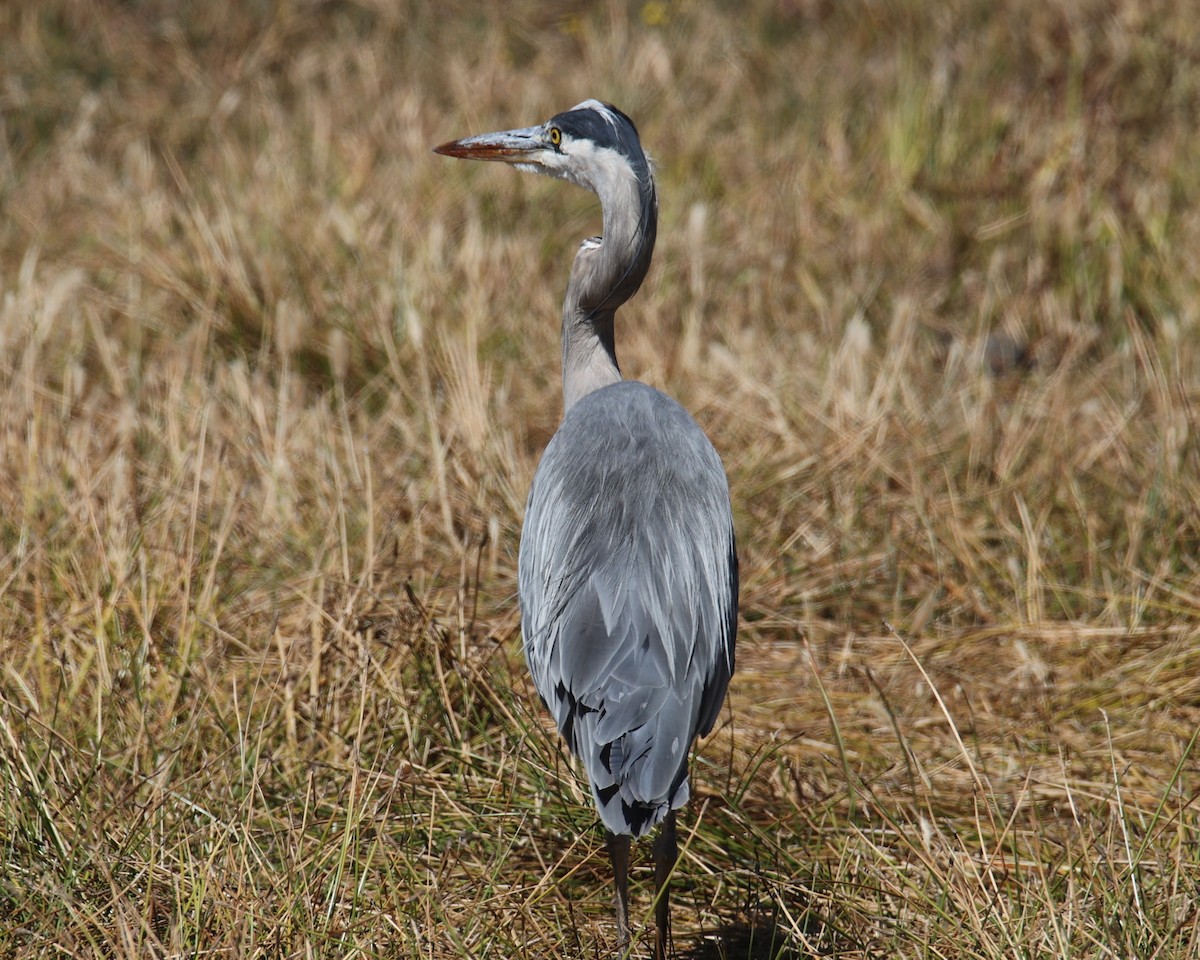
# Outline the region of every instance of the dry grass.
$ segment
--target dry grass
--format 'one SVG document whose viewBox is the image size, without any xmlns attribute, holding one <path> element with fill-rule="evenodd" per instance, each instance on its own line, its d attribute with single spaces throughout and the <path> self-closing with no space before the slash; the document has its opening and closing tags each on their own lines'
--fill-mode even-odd
<svg viewBox="0 0 1200 960">
<path fill-rule="evenodd" d="M 532 701 L 519 653 L 514 554 L 526 487 L 558 415 L 558 303 L 574 246 L 599 220 L 583 192 L 429 154 L 448 137 L 537 121 L 589 95 L 631 112 L 658 161 L 663 209 L 658 256 L 644 291 L 622 316 L 619 348 L 626 372 L 668 389 L 695 412 L 725 456 L 734 492 L 743 566 L 743 623 L 730 713 L 698 761 L 676 916 L 682 957 L 1200 958 L 1200 257 L 1200 51 L 1187 4 L 1136 0 L 646 3 L 489 7 L 283 0 L 240 5 L 25 0 L 0 7 L 0 925 L 3 957 L 217 956 L 609 957 L 607 862 L 584 791 Z"/>
</svg>

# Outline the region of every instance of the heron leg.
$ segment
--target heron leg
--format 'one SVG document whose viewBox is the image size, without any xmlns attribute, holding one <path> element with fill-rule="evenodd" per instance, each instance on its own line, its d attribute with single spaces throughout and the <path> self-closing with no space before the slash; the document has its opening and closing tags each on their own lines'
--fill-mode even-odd
<svg viewBox="0 0 1200 960">
<path fill-rule="evenodd" d="M 653 844 L 653 854 L 655 866 L 655 917 L 656 923 L 655 946 L 655 960 L 666 960 L 668 945 L 670 941 L 669 895 L 670 879 L 678 858 L 678 848 L 676 836 L 676 814 L 672 809 L 667 815 Z"/>
<path fill-rule="evenodd" d="M 607 838 L 607 846 L 614 873 L 615 889 L 614 901 L 618 934 L 618 946 L 621 958 L 628 956 L 630 937 L 628 914 L 628 872 L 630 857 L 631 837 L 627 835 L 618 835 L 610 832 Z"/>
</svg>

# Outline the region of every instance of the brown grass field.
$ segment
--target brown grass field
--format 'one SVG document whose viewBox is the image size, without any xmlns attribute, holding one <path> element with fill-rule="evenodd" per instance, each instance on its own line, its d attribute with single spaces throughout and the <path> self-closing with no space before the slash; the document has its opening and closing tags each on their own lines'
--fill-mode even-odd
<svg viewBox="0 0 1200 960">
<path fill-rule="evenodd" d="M 526 490 L 560 412 L 559 307 L 575 245 L 600 223 L 596 199 L 562 183 L 433 156 L 431 147 L 452 137 L 538 122 L 592 95 L 633 115 L 657 163 L 662 211 L 655 267 L 617 325 L 624 372 L 662 387 L 692 410 L 725 458 L 733 492 L 743 578 L 739 663 L 725 717 L 698 753 L 675 899 L 675 950 L 679 958 L 1200 958 L 1200 30 L 1183 0 L 792 0 L 430 4 L 364 0 L 181 1 L 9 0 L 0 19 L 0 958 L 614 958 L 607 855 L 585 788 L 537 705 L 520 653 L 514 560 Z M 639 928 L 651 910 L 645 866 L 634 874 Z"/>
</svg>

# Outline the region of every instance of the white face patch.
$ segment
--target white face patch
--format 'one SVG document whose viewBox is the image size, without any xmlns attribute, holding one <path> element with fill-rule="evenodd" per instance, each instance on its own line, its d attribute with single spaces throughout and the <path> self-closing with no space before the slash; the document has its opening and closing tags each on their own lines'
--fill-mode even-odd
<svg viewBox="0 0 1200 960">
<path fill-rule="evenodd" d="M 615 150 L 607 147 L 599 147 L 590 140 L 574 138 L 564 134 L 560 148 L 562 152 L 550 158 L 555 164 L 547 164 L 547 172 L 575 183 L 597 193 L 601 193 L 606 185 L 611 185 L 629 180 L 631 173 L 629 161 Z"/>
</svg>

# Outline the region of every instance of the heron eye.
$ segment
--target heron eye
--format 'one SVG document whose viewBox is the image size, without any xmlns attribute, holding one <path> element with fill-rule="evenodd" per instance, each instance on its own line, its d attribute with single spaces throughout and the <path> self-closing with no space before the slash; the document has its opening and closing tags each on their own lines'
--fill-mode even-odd
<svg viewBox="0 0 1200 960">
<path fill-rule="evenodd" d="M 560 146 L 562 137 L 560 129 L 556 127 L 551 127 L 549 131 L 549 139 L 552 145 L 556 147 L 556 148 Z"/>
</svg>

